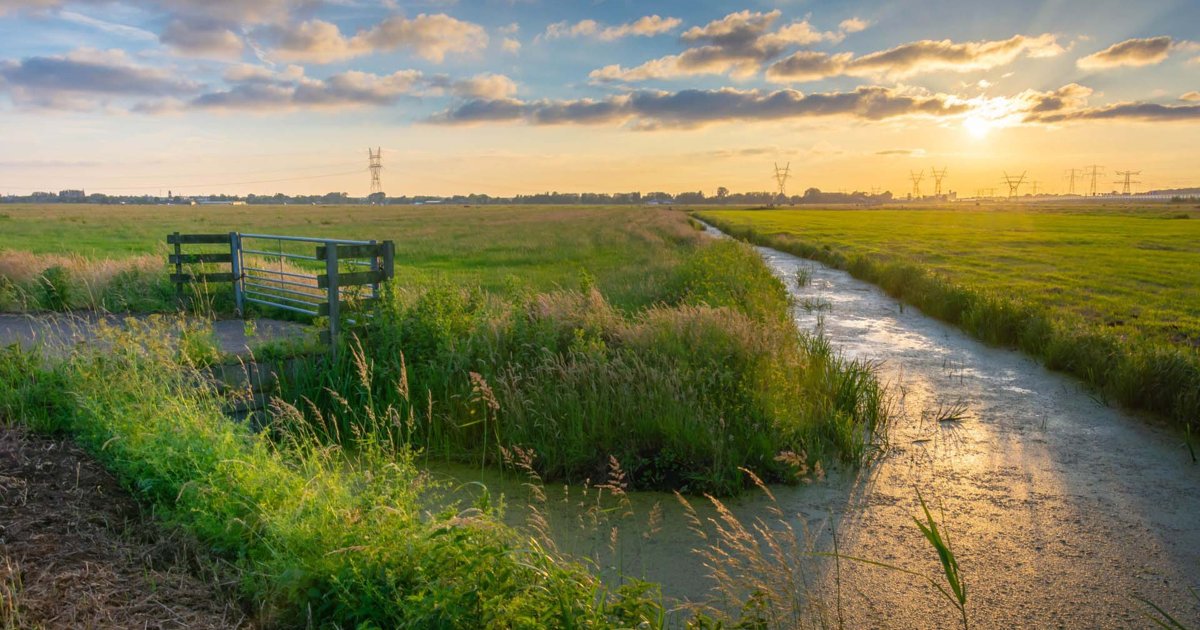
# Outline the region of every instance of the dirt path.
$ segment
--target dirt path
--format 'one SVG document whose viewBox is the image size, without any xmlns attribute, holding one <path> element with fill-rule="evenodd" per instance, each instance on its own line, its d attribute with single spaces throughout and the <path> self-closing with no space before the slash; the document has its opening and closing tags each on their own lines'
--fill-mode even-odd
<svg viewBox="0 0 1200 630">
<path fill-rule="evenodd" d="M 69 441 L 36 437 L 16 428 L 0 427 L 0 624 L 4 627 L 67 628 L 227 628 L 247 626 L 244 614 L 227 595 L 193 576 L 199 569 L 186 541 L 166 535 L 134 502 L 102 466 Z"/>
<path fill-rule="evenodd" d="M 95 339 L 94 330 L 102 323 L 109 325 L 120 325 L 129 317 L 144 319 L 142 315 L 117 315 L 86 312 L 65 314 L 0 314 L 0 347 L 15 343 L 27 348 L 40 344 L 52 355 L 61 355 L 78 343 Z M 253 336 L 246 336 L 246 323 L 242 320 L 220 320 L 213 322 L 214 339 L 219 350 L 225 353 L 244 355 L 250 352 L 252 347 L 270 341 L 303 337 L 306 327 L 300 323 L 265 319 L 254 320 Z"/>
</svg>

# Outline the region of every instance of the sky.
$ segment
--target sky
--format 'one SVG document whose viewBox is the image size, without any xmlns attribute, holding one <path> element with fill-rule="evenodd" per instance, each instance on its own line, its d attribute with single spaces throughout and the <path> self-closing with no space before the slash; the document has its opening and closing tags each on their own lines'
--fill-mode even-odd
<svg viewBox="0 0 1200 630">
<path fill-rule="evenodd" d="M 1002 177 L 1022 173 L 1043 192 L 1068 192 L 1070 170 L 1099 165 L 1099 190 L 1117 189 L 1118 171 L 1140 171 L 1135 189 L 1200 186 L 1200 3 L 1195 0 L 996 2 L 961 0 L 802 1 L 424 0 L 0 0 L 0 195 L 75 188 L 112 194 L 310 194 L 337 191 L 363 197 L 369 190 L 367 148 L 383 148 L 383 187 L 390 196 L 562 192 L 772 190 L 777 166 L 790 166 L 789 190 L 912 192 L 912 173 L 922 173 L 921 193 L 933 192 L 932 169 L 947 169 L 943 187 L 965 196 L 1003 187 Z"/>
</svg>

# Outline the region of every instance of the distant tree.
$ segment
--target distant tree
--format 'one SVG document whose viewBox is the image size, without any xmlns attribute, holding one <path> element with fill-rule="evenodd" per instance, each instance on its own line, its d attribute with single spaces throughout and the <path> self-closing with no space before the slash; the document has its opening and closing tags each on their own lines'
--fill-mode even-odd
<svg viewBox="0 0 1200 630">
<path fill-rule="evenodd" d="M 717 188 L 716 195 L 717 198 L 723 200 L 729 195 L 729 189 L 723 186 Z"/>
</svg>

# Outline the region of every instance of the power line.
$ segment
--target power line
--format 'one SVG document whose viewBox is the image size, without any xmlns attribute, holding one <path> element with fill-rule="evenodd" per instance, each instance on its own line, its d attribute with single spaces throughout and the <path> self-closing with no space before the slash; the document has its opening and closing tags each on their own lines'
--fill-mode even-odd
<svg viewBox="0 0 1200 630">
<path fill-rule="evenodd" d="M 947 173 L 948 167 L 943 166 L 940 172 L 935 167 L 930 169 L 935 181 L 935 197 L 941 197 L 942 193 L 942 183 Z"/>
<path fill-rule="evenodd" d="M 778 185 L 778 197 L 786 198 L 786 183 L 790 176 L 790 162 L 788 162 L 782 170 L 777 163 L 774 164 L 775 170 L 775 178 Z"/>
<path fill-rule="evenodd" d="M 1131 195 L 1131 185 L 1141 183 L 1141 181 L 1136 181 L 1131 179 L 1133 176 L 1140 175 L 1142 171 L 1115 171 L 1116 175 L 1123 178 L 1122 180 L 1112 182 L 1115 184 L 1123 184 L 1122 195 Z"/>
<path fill-rule="evenodd" d="M 921 197 L 920 183 L 924 176 L 923 170 L 918 172 L 912 172 L 910 169 L 910 178 L 913 183 L 913 188 L 912 195 L 913 199 L 917 199 Z"/>
<path fill-rule="evenodd" d="M 383 194 L 383 190 L 380 177 L 380 173 L 382 169 L 382 151 L 380 147 L 374 150 L 369 149 L 369 169 L 371 177 L 370 195 Z"/>
<path fill-rule="evenodd" d="M 1085 166 L 1084 173 L 1090 177 L 1090 196 L 1097 196 L 1097 181 L 1098 175 L 1102 174 L 1103 167 L 1094 164 L 1086 168 Z"/>
<path fill-rule="evenodd" d="M 1075 195 L 1076 190 L 1075 185 L 1076 180 L 1079 175 L 1079 170 L 1074 168 L 1067 170 L 1064 178 L 1069 180 L 1068 193 L 1070 195 Z"/>
<path fill-rule="evenodd" d="M 1010 176 L 1005 170 L 1004 175 L 1004 182 L 1009 186 L 1009 199 L 1014 200 L 1018 197 L 1019 187 L 1024 181 L 1026 176 L 1026 172 L 1024 172 L 1018 177 Z"/>
</svg>

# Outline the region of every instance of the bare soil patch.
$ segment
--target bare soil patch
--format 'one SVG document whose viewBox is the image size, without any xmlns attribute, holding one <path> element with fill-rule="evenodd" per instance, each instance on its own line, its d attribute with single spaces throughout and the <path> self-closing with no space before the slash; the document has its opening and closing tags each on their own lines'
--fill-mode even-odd
<svg viewBox="0 0 1200 630">
<path fill-rule="evenodd" d="M 41 437 L 15 427 L 0 427 L 0 626 L 40 628 L 218 628 L 247 627 L 251 625 L 219 577 L 222 572 L 212 564 L 199 559 L 192 544 L 155 523 L 102 466 L 69 440 Z"/>
</svg>

